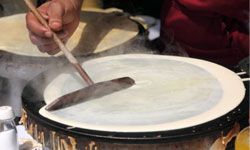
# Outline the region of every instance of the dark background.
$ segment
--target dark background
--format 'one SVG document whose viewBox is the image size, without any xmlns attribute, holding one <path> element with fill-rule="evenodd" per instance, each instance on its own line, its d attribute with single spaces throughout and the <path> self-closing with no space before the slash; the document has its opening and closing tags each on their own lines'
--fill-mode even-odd
<svg viewBox="0 0 250 150">
<path fill-rule="evenodd" d="M 157 18 L 159 18 L 163 0 L 153 0 L 155 1 L 149 0 L 103 0 L 103 4 L 104 8 L 106 8 L 115 7 L 123 10 L 126 12 L 128 12 L 133 15 L 148 15 L 153 16 Z M 42 3 L 46 1 L 47 0 L 38 0 L 37 2 L 38 6 L 42 4 Z"/>
<path fill-rule="evenodd" d="M 132 14 L 133 15 L 148 15 L 153 16 L 157 18 L 161 17 L 160 16 L 161 9 L 163 0 L 153 0 L 155 1 L 149 0 L 103 0 L 104 6 L 104 8 L 114 7 L 122 9 L 126 12 L 128 12 Z"/>
</svg>

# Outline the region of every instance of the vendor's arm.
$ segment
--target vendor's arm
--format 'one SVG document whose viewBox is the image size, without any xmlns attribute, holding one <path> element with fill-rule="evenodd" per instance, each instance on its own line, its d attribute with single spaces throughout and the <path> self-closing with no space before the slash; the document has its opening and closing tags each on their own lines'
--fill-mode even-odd
<svg viewBox="0 0 250 150">
<path fill-rule="evenodd" d="M 47 19 L 50 27 L 53 31 L 57 32 L 60 38 L 65 42 L 66 42 L 76 29 L 79 23 L 80 13 L 82 2 L 84 0 L 51 0 L 41 5 L 38 9 L 45 19 Z M 38 47 L 41 52 L 45 52 L 52 55 L 58 53 L 59 51 L 58 47 L 54 41 L 52 39 L 52 33 L 42 25 L 41 24 L 31 12 L 29 12 L 26 17 L 26 19 L 27 27 L 30 33 L 30 38 L 33 44 L 34 44 Z"/>
</svg>

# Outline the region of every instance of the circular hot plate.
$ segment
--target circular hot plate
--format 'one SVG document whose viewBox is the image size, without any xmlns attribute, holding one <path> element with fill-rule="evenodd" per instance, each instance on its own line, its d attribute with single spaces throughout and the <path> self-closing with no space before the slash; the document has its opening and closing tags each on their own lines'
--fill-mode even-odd
<svg viewBox="0 0 250 150">
<path fill-rule="evenodd" d="M 245 88 L 243 83 L 239 77 L 233 72 L 223 67 L 213 63 L 201 60 L 189 58 L 168 56 L 137 54 L 122 55 L 105 57 L 91 60 L 83 63 L 83 66 L 92 78 L 94 82 L 99 82 L 109 80 L 120 77 L 129 76 L 135 80 L 135 85 L 127 89 L 56 111 L 49 112 L 44 109 L 45 106 L 57 98 L 68 93 L 87 86 L 81 80 L 77 73 L 69 67 L 59 67 L 42 74 L 30 82 L 23 91 L 23 102 L 25 111 L 35 119 L 45 126 L 77 136 L 85 136 L 105 139 L 137 141 L 158 141 L 162 139 L 172 139 L 204 134 L 215 131 L 222 130 L 241 118 L 247 112 L 245 96 Z"/>
</svg>

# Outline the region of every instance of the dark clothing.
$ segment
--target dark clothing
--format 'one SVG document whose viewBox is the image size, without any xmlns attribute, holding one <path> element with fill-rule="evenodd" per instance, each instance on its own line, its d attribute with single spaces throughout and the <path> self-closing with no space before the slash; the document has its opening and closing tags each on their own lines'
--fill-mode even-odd
<svg viewBox="0 0 250 150">
<path fill-rule="evenodd" d="M 169 35 L 174 36 L 175 40 L 180 43 L 182 47 L 186 50 L 189 56 L 209 60 L 224 65 L 236 65 L 242 58 L 249 56 L 249 43 L 248 20 L 249 7 L 248 0 L 211 0 L 207 1 L 201 0 L 165 0 L 162 11 L 162 19 L 161 36 L 162 40 L 167 39 Z"/>
</svg>

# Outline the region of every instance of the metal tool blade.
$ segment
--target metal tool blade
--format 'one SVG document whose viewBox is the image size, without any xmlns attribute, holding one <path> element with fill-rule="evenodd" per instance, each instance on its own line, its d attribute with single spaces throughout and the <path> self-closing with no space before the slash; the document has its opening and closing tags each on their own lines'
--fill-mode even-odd
<svg viewBox="0 0 250 150">
<path fill-rule="evenodd" d="M 99 98 L 106 95 L 111 94 L 118 91 L 129 88 L 130 87 L 135 84 L 135 81 L 129 77 L 121 77 L 123 78 L 119 78 L 107 81 L 96 83 L 92 85 L 88 86 L 84 88 L 65 95 L 60 97 L 49 104 L 45 109 L 49 111 L 57 110 L 63 108 L 78 104 L 82 102 L 97 98 Z"/>
</svg>

